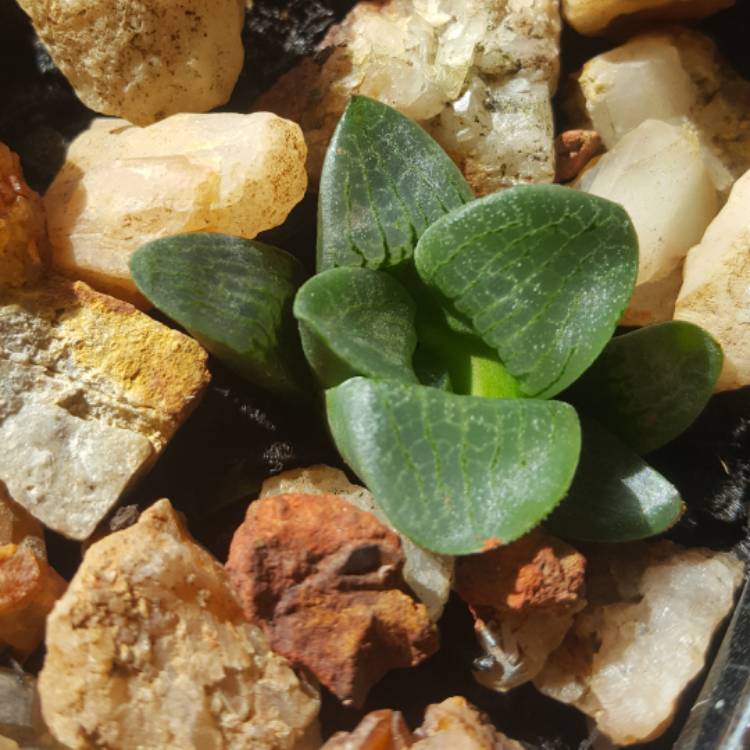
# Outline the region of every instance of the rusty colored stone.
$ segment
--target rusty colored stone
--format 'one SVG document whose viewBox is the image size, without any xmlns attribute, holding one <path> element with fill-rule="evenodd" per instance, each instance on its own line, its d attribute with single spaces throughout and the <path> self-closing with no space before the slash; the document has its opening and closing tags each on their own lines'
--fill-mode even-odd
<svg viewBox="0 0 750 750">
<path fill-rule="evenodd" d="M 391 669 L 416 665 L 437 650 L 439 636 L 424 607 L 407 593 L 402 574 L 404 558 L 398 536 L 370 514 L 331 494 L 283 494 L 260 499 L 250 505 L 245 520 L 234 535 L 227 565 L 230 578 L 248 620 L 260 624 L 270 636 L 273 649 L 299 665 L 305 666 L 342 701 L 360 706 L 371 686 Z"/>
<path fill-rule="evenodd" d="M 18 657 L 24 657 L 36 649 L 44 638 L 45 621 L 55 602 L 66 588 L 66 583 L 49 565 L 29 548 L 10 543 L 0 547 L 0 648 L 9 647 Z"/>
<path fill-rule="evenodd" d="M 585 573 L 585 558 L 568 544 L 539 530 L 535 530 L 513 543 L 481 554 L 459 558 L 456 571 L 456 588 L 463 599 L 473 606 L 484 606 L 507 611 L 547 608 L 566 608 L 582 599 Z"/>
<path fill-rule="evenodd" d="M 23 176 L 19 157 L 6 146 L 0 142 L 0 286 L 17 287 L 36 280 L 41 274 L 48 251 L 48 247 L 43 209 L 41 199 L 26 183 Z"/>
<path fill-rule="evenodd" d="M 581 173 L 588 162 L 603 150 L 602 139 L 596 131 L 576 129 L 561 133 L 555 140 L 556 162 L 556 170 L 555 181 L 561 183 L 573 180 Z"/>
</svg>

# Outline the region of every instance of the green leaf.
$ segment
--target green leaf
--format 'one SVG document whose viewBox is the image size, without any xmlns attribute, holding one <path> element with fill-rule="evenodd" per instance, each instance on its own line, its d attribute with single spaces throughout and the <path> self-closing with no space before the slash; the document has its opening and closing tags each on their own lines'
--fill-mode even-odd
<svg viewBox="0 0 750 750">
<path fill-rule="evenodd" d="M 304 352 L 323 387 L 330 387 L 357 375 L 418 382 L 411 363 L 417 341 L 414 325 L 415 305 L 404 288 L 386 273 L 362 268 L 334 268 L 314 276 L 300 288 L 294 303 L 294 315 L 298 319 Z"/>
<path fill-rule="evenodd" d="M 158 239 L 141 246 L 131 257 L 130 270 L 137 287 L 156 307 L 182 326 L 210 352 L 242 376 L 262 387 L 283 395 L 300 395 L 310 375 L 303 358 L 292 312 L 293 297 L 304 276 L 298 261 L 286 252 L 259 242 L 219 234 L 195 233 Z"/>
<path fill-rule="evenodd" d="M 560 186 L 536 185 L 513 188 L 470 203 L 434 223 L 422 236 L 415 253 L 416 268 L 425 283 L 442 299 L 443 305 L 470 320 L 477 334 L 496 351 L 509 372 L 519 381 L 523 395 L 549 399 L 572 383 L 591 365 L 609 340 L 631 296 L 637 272 L 637 236 L 625 211 L 618 205 L 598 197 Z"/>
<path fill-rule="evenodd" d="M 722 367 L 723 356 L 721 348 L 711 335 L 696 325 L 682 321 L 671 321 L 640 329 L 612 339 L 595 363 L 569 392 L 570 399 L 584 412 L 590 414 L 638 453 L 647 453 L 668 443 L 688 427 L 701 412 L 710 398 Z"/>
<path fill-rule="evenodd" d="M 361 96 L 352 98 L 336 129 L 326 155 L 320 181 L 318 227 L 318 271 L 340 266 L 365 266 L 373 269 L 393 267 L 409 260 L 419 237 L 431 223 L 452 209 L 473 199 L 472 192 L 455 165 L 435 141 L 420 126 L 385 104 Z"/>
<path fill-rule="evenodd" d="M 518 538 L 541 521 L 563 497 L 574 475 L 580 446 L 578 418 L 573 408 L 561 402 L 520 399 L 505 400 L 456 395 L 423 386 L 355 378 L 326 393 L 329 423 L 336 445 L 346 461 L 366 484 L 393 525 L 423 547 L 446 554 L 468 554 Z"/>
<path fill-rule="evenodd" d="M 679 518 L 684 507 L 676 488 L 613 435 L 592 420 L 582 420 L 583 442 L 579 466 L 568 496 L 557 508 L 545 523 L 546 527 L 560 536 L 583 541 L 608 542 L 625 542 L 646 538 L 668 530 Z"/>
</svg>

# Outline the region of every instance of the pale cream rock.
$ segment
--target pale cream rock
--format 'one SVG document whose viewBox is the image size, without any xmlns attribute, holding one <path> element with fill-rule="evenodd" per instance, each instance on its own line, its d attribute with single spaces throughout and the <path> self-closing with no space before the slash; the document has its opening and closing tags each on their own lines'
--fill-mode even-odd
<svg viewBox="0 0 750 750">
<path fill-rule="evenodd" d="M 273 111 L 301 123 L 310 149 L 309 170 L 312 180 L 318 180 L 327 144 L 350 95 L 359 94 L 378 99 L 418 121 L 448 151 L 476 192 L 482 195 L 517 183 L 553 181 L 555 169 L 551 100 L 558 78 L 560 20 L 557 0 L 388 0 L 384 3 L 359 2 L 342 23 L 329 31 L 321 46 L 322 52 L 301 62 L 258 101 L 259 108 Z"/>
<path fill-rule="evenodd" d="M 583 68 L 566 101 L 567 108 L 574 121 L 584 127 L 592 127 L 601 135 L 606 148 L 613 148 L 622 137 L 649 118 L 690 127 L 700 139 L 707 165 L 718 190 L 726 194 L 734 181 L 750 168 L 750 82 L 743 79 L 721 58 L 713 41 L 697 31 L 676 27 L 665 31 L 643 34 L 614 49 L 592 58 Z"/>
<path fill-rule="evenodd" d="M 636 25 L 656 21 L 698 19 L 734 5 L 735 0 L 562 0 L 562 7 L 565 18 L 578 32 L 587 35 L 599 35 L 618 25 Z"/>
<path fill-rule="evenodd" d="M 47 748 L 63 750 L 63 747 L 52 738 L 42 719 L 35 679 L 30 675 L 0 667 L 0 750 L 20 748 L 24 750 L 34 750 Z"/>
<path fill-rule="evenodd" d="M 176 430 L 196 406 L 207 381 L 206 354 L 194 340 L 151 319 L 128 304 L 90 290 L 85 284 L 52 277 L 33 289 L 0 291 L 0 466 L 0 478 L 11 497 L 45 525 L 74 539 L 85 539 L 126 490 L 148 469 Z"/>
<path fill-rule="evenodd" d="M 718 210 L 718 199 L 714 185 L 702 159 L 699 141 L 690 129 L 655 120 L 647 120 L 626 135 L 581 176 L 576 186 L 582 190 L 620 204 L 626 209 L 636 229 L 639 243 L 639 267 L 636 285 L 636 300 L 634 306 L 626 311 L 622 322 L 626 325 L 637 324 L 645 319 L 651 322 L 668 319 L 676 295 L 677 281 L 673 276 L 690 248 L 698 241 Z M 653 284 L 660 284 L 659 291 L 673 293 L 671 299 L 653 294 Z M 657 297 L 652 307 L 644 312 L 644 301 L 649 295 Z"/>
<path fill-rule="evenodd" d="M 708 228 L 700 242 L 689 251 L 685 264 L 684 281 L 676 303 L 675 318 L 692 322 L 706 329 L 719 341 L 724 352 L 724 364 L 716 390 L 730 390 L 750 384 L 750 171 L 736 182 L 727 203 Z"/>
<path fill-rule="evenodd" d="M 38 34 L 47 47 L 55 63 L 70 82 L 83 103 L 97 112 L 125 118 L 143 126 L 177 112 L 204 112 L 225 103 L 229 98 L 242 68 L 244 55 L 241 33 L 244 20 L 244 0 L 121 0 L 114 3 L 108 0 L 20 0 L 19 4 L 30 16 Z"/>
<path fill-rule="evenodd" d="M 266 112 L 253 114 L 215 113 L 201 115 L 179 114 L 143 129 L 120 120 L 98 119 L 70 145 L 65 163 L 44 198 L 54 267 L 66 276 L 82 279 L 96 288 L 142 306 L 148 306 L 129 275 L 128 262 L 132 253 L 147 240 L 187 232 L 218 232 L 250 238 L 283 222 L 292 208 L 303 198 L 307 183 L 305 169 L 306 147 L 298 125 Z"/>
<path fill-rule="evenodd" d="M 683 689 L 703 668 L 706 652 L 715 631 L 732 609 L 735 592 L 743 581 L 743 565 L 734 555 L 701 549 L 686 549 L 664 541 L 595 548 L 589 551 L 588 607 L 577 616 L 573 626 L 562 646 L 551 657 L 534 683 L 544 694 L 575 706 L 594 719 L 598 729 L 619 746 L 656 739 L 669 725 Z"/>
<path fill-rule="evenodd" d="M 298 750 L 319 747 L 316 718 L 320 703 L 317 689 L 298 677 L 283 658 L 271 652 L 261 629 L 245 622 L 220 564 L 192 540 L 182 521 L 165 499 L 143 513 L 137 524 L 105 538 L 90 547 L 65 596 L 59 601 L 48 620 L 47 655 L 39 680 L 43 716 L 55 738 L 74 750 L 140 748 L 243 750 Z"/>
<path fill-rule="evenodd" d="M 300 469 L 289 470 L 265 480 L 259 496 L 264 497 L 286 494 L 333 494 L 363 510 L 371 513 L 389 528 L 393 528 L 366 488 L 350 483 L 343 472 L 332 467 L 318 465 Z M 400 534 L 405 560 L 403 571 L 404 580 L 426 607 L 431 621 L 438 622 L 449 596 L 454 574 L 454 558 L 428 551 Z"/>
</svg>

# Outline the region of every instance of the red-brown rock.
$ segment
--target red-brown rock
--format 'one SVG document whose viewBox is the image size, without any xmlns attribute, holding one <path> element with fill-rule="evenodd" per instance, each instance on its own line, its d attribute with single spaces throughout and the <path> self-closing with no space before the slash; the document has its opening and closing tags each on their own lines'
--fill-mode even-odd
<svg viewBox="0 0 750 750">
<path fill-rule="evenodd" d="M 556 163 L 556 169 L 555 182 L 567 182 L 572 180 L 580 174 L 589 161 L 603 151 L 602 137 L 596 131 L 575 129 L 563 132 L 555 139 Z"/>
<path fill-rule="evenodd" d="M 435 651 L 439 640 L 424 606 L 416 602 L 407 591 L 401 573 L 404 560 L 399 537 L 370 514 L 331 494 L 282 494 L 254 501 L 234 536 L 227 565 L 230 578 L 248 620 L 260 624 L 270 635 L 272 648 L 299 665 L 305 666 L 342 701 L 359 706 L 374 683 L 391 669 L 415 665 Z"/>
<path fill-rule="evenodd" d="M 498 610 L 515 611 L 545 608 L 565 608 L 576 603 L 582 598 L 585 574 L 585 558 L 572 547 L 558 539 L 538 529 L 513 543 L 481 554 L 460 558 L 457 565 L 455 587 L 463 599 L 473 606 L 487 606 Z"/>
</svg>

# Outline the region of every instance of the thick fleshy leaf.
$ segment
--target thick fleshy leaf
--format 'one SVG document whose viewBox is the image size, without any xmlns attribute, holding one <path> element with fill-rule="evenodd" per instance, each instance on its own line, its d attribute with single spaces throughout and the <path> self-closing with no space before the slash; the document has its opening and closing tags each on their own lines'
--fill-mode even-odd
<svg viewBox="0 0 750 750">
<path fill-rule="evenodd" d="M 220 234 L 196 233 L 159 239 L 141 246 L 130 259 L 131 274 L 138 288 L 156 307 L 182 326 L 210 352 L 244 377 L 262 387 L 284 395 L 299 394 L 305 387 L 309 374 L 301 349 L 292 312 L 294 294 L 303 278 L 303 271 L 298 261 L 288 253 L 263 243 Z"/>
<path fill-rule="evenodd" d="M 435 141 L 418 125 L 397 111 L 375 100 L 359 96 L 352 98 L 337 127 L 327 152 L 320 181 L 318 225 L 318 271 L 340 266 L 363 266 L 375 269 L 394 267 L 411 258 L 418 239 L 430 224 L 449 211 L 473 198 L 472 192 L 458 169 Z"/>
<path fill-rule="evenodd" d="M 298 291 L 294 305 L 294 314 L 298 321 L 305 354 L 323 387 L 331 387 L 356 375 L 418 382 L 411 363 L 418 338 L 414 327 L 415 305 L 402 285 L 387 273 L 363 268 L 335 268 L 321 273 L 308 280 Z"/>
<path fill-rule="evenodd" d="M 570 385 L 588 368 L 604 348 L 630 298 L 637 273 L 637 237 L 624 208 L 603 199 L 558 185 L 520 186 L 473 202 L 435 222 L 422 236 L 414 255 L 418 274 L 445 305 L 470 321 L 478 335 L 496 351 L 509 372 L 519 381 L 523 395 L 548 399 Z"/>
<path fill-rule="evenodd" d="M 660 533 L 671 527 L 680 517 L 683 507 L 678 491 L 672 484 L 617 438 L 592 420 L 582 420 L 583 441 L 580 461 L 573 483 L 567 496 L 545 523 L 546 527 L 560 535 L 571 539 L 601 542 L 625 542 L 646 538 Z"/>
<path fill-rule="evenodd" d="M 446 554 L 468 554 L 514 540 L 539 523 L 563 497 L 573 477 L 580 448 L 580 431 L 575 409 L 561 402 L 520 399 L 492 399 L 451 394 L 430 387 L 356 378 L 326 392 L 328 420 L 336 445 L 346 461 L 366 484 L 393 525 L 421 546 Z"/>
<path fill-rule="evenodd" d="M 595 363 L 570 390 L 569 397 L 579 409 L 595 418 L 638 453 L 646 453 L 663 446 L 687 428 L 701 412 L 709 400 L 722 368 L 723 356 L 720 346 L 711 335 L 696 325 L 682 321 L 671 321 L 636 330 L 612 339 Z"/>
</svg>

